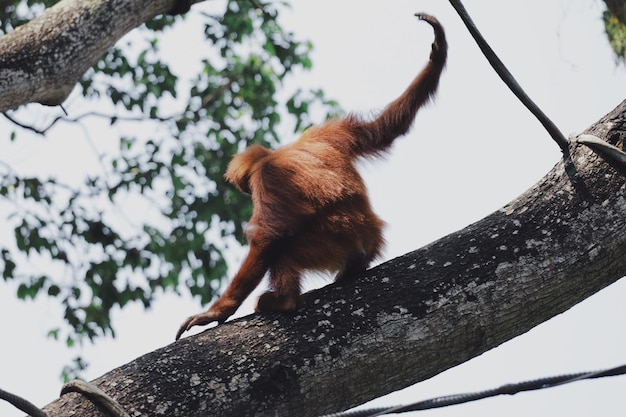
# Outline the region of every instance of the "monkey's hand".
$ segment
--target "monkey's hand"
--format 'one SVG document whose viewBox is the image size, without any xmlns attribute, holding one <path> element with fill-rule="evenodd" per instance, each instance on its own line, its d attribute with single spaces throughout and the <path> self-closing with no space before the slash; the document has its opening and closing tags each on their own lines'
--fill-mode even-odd
<svg viewBox="0 0 626 417">
<path fill-rule="evenodd" d="M 223 323 L 232 313 L 226 313 L 222 311 L 218 311 L 212 308 L 205 312 L 188 317 L 183 323 L 178 330 L 175 340 L 179 340 L 182 334 L 190 329 L 194 326 L 198 325 L 200 326 L 209 324 L 213 322 Z"/>
</svg>

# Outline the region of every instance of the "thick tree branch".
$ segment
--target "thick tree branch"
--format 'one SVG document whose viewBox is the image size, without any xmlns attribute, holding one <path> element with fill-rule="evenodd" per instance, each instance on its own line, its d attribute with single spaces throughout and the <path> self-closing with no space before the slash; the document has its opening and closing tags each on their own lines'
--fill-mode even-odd
<svg viewBox="0 0 626 417">
<path fill-rule="evenodd" d="M 43 15 L 25 25 L 18 27 L 15 31 L 0 38 L 0 113 L 27 103 L 36 102 L 48 105 L 57 105 L 62 103 L 82 76 L 118 39 L 131 30 L 158 15 L 168 12 L 176 4 L 175 0 L 63 0 L 45 11 Z"/>
<path fill-rule="evenodd" d="M 349 407 L 436 375 L 531 329 L 538 324 L 566 310 L 626 274 L 626 191 L 623 167 L 612 166 L 583 145 L 571 145 L 570 157 L 559 162 L 542 180 L 510 204 L 478 222 L 422 248 L 377 267 L 344 286 L 331 285 L 307 294 L 305 307 L 295 315 L 270 314 L 248 316 L 172 344 L 144 356 L 95 380 L 94 384 L 117 400 L 130 415 L 209 416 L 312 416 Z M 626 101 L 587 131 L 621 148 L 626 135 Z M 50 417 L 63 415 L 104 416 L 102 412 L 77 394 L 69 394 L 45 408 Z"/>
</svg>

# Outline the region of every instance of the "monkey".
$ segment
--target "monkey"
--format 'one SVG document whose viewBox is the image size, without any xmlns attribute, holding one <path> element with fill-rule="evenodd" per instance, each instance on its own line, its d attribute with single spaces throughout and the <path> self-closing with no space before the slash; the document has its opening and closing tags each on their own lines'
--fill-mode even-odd
<svg viewBox="0 0 626 417">
<path fill-rule="evenodd" d="M 301 293 L 301 275 L 305 270 L 335 273 L 338 283 L 366 270 L 372 261 L 380 256 L 383 245 L 383 222 L 372 209 L 363 180 L 354 165 L 357 159 L 384 155 L 396 138 L 407 133 L 412 125 L 417 111 L 434 97 L 447 59 L 447 43 L 443 27 L 435 17 L 417 12 L 417 17 L 431 25 L 435 34 L 429 61 L 404 92 L 370 122 L 355 114 L 307 128 L 297 141 L 272 150 L 254 144 L 233 157 L 226 170 L 225 179 L 241 191 L 252 196 L 253 213 L 244 230 L 250 250 L 224 294 L 207 311 L 187 318 L 176 333 L 176 340 L 191 327 L 215 322 L 222 323 L 233 314 L 269 271 L 270 289 L 259 297 L 254 311 L 296 312 L 304 302 Z"/>
</svg>

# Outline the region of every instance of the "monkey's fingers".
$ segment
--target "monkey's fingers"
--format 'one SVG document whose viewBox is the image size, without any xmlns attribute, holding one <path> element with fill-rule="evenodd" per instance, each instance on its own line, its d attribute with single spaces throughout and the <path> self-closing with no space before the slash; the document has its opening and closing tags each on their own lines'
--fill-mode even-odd
<svg viewBox="0 0 626 417">
<path fill-rule="evenodd" d="M 183 333 L 191 328 L 190 324 L 194 317 L 195 316 L 190 316 L 192 317 L 187 318 L 179 328 L 175 337 L 176 341 L 180 339 L 180 338 Z"/>
<path fill-rule="evenodd" d="M 179 328 L 176 336 L 175 340 L 179 340 L 182 334 L 190 329 L 194 326 L 199 325 L 204 325 L 209 324 L 215 321 L 219 321 L 219 319 L 216 315 L 209 311 L 188 317 Z"/>
</svg>

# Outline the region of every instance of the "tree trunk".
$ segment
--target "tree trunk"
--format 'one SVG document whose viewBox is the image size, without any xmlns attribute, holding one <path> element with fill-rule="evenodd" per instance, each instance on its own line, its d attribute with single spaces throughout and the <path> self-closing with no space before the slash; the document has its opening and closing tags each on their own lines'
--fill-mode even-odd
<svg viewBox="0 0 626 417">
<path fill-rule="evenodd" d="M 148 354 L 95 380 L 94 384 L 117 400 L 131 415 L 206 416 L 312 416 L 348 408 L 431 377 L 503 343 L 566 310 L 625 275 L 626 207 L 625 168 L 607 162 L 583 145 L 572 145 L 568 154 L 542 180 L 510 204 L 478 222 L 422 248 L 369 270 L 362 276 L 341 286 L 334 284 L 307 294 L 304 308 L 295 315 L 269 314 L 248 316 L 185 339 Z M 626 101 L 587 131 L 621 148 L 626 136 Z M 78 394 L 70 393 L 44 408 L 50 416 L 106 416 L 102 411 Z"/>
<path fill-rule="evenodd" d="M 62 104 L 82 76 L 118 39 L 131 30 L 158 15 L 167 12 L 176 4 L 174 0 L 63 0 L 47 9 L 43 15 L 0 38 L 0 113 L 23 104 L 34 102 L 50 105 Z"/>
</svg>

